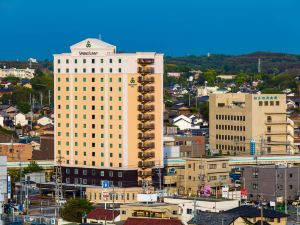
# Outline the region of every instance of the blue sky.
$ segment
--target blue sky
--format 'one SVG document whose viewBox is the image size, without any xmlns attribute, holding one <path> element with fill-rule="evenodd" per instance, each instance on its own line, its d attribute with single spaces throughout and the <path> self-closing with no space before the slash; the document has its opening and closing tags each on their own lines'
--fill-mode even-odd
<svg viewBox="0 0 300 225">
<path fill-rule="evenodd" d="M 256 51 L 266 51 L 296 53 L 300 53 L 300 0 L 147 0 L 34 0 L 0 0 L 0 59 L 25 59 L 29 57 L 35 57 L 41 59 L 52 59 L 52 54 L 69 51 L 69 46 L 87 37 L 98 37 L 100 33 L 103 41 L 117 45 L 118 51 L 156 51 L 175 56 L 192 54 L 199 55 L 210 53 L 241 54 Z"/>
</svg>

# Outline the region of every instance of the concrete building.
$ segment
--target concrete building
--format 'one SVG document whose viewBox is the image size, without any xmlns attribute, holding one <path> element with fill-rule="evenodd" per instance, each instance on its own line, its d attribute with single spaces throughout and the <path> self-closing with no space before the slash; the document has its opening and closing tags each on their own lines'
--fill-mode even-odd
<svg viewBox="0 0 300 225">
<path fill-rule="evenodd" d="M 44 126 L 46 125 L 53 124 L 53 120 L 51 118 L 44 116 L 45 117 L 41 117 L 41 118 L 37 120 L 37 124 Z"/>
<path fill-rule="evenodd" d="M 209 128 L 210 140 L 210 151 L 217 153 L 237 155 L 250 153 L 250 140 L 253 139 L 256 143 L 256 155 L 271 154 L 294 154 L 294 127 L 293 122 L 287 117 L 286 106 L 286 96 L 282 94 L 234 94 L 211 94 L 209 98 L 209 112 L 210 124 Z"/>
<path fill-rule="evenodd" d="M 209 193 L 206 195 L 216 195 L 220 197 L 222 191 L 222 187 L 230 185 L 229 171 L 230 173 L 229 159 L 221 157 L 213 157 L 209 158 L 184 158 L 184 160 L 176 159 L 174 160 L 178 163 L 172 163 L 168 168 L 168 173 L 164 176 L 163 183 L 168 193 L 178 195 L 203 195 L 205 191 L 204 188 L 209 186 Z"/>
<path fill-rule="evenodd" d="M 205 155 L 205 137 L 203 136 L 181 136 L 177 135 L 175 136 L 165 136 L 164 139 L 164 158 L 170 158 L 189 157 L 200 157 Z"/>
<path fill-rule="evenodd" d="M 239 206 L 239 201 L 237 200 L 222 200 L 206 198 L 201 199 L 193 198 L 187 198 L 171 197 L 167 197 L 163 199 L 165 203 L 173 204 L 177 204 L 179 208 L 179 212 L 181 216 L 181 220 L 186 223 L 187 222 L 193 218 L 194 214 L 194 210 L 196 210 L 196 215 L 198 211 L 214 212 L 219 212 L 229 210 L 235 208 Z"/>
<path fill-rule="evenodd" d="M 119 204 L 136 203 L 138 194 L 143 192 L 143 189 L 140 187 L 119 188 L 118 187 L 114 188 L 109 188 L 105 189 L 98 187 L 87 187 L 86 190 L 86 198 L 93 203 L 98 204 L 108 203 L 109 204 L 115 202 L 113 203 Z M 106 192 L 109 196 L 109 197 L 105 199 L 105 194 Z"/>
<path fill-rule="evenodd" d="M 11 76 L 20 78 L 21 79 L 32 79 L 34 77 L 35 71 L 34 69 L 28 69 L 30 68 L 23 69 L 9 68 L 11 69 L 1 68 L 0 69 L 0 78 Z"/>
<path fill-rule="evenodd" d="M 74 171 L 85 167 L 88 173 L 95 169 L 109 173 L 114 171 L 119 172 L 125 171 L 134 175 L 130 178 L 136 178 L 135 174 L 137 170 L 140 183 L 150 183 L 153 168 L 163 164 L 162 152 L 163 148 L 162 138 L 163 130 L 163 55 L 153 52 L 121 53 L 116 53 L 116 47 L 97 39 L 87 39 L 71 46 L 71 53 L 55 54 L 54 59 L 55 93 L 55 151 L 56 159 L 61 155 L 63 170 L 70 168 L 72 173 L 64 177 L 64 183 L 68 178 L 71 184 L 75 182 L 75 177 L 70 176 Z M 132 180 L 125 180 L 123 184 L 127 182 L 127 186 L 134 186 L 138 184 Z M 124 179 L 114 180 L 108 177 L 116 187 L 118 182 Z M 97 186 L 102 182 L 97 181 Z"/>
<path fill-rule="evenodd" d="M 283 163 L 278 165 L 256 166 L 243 167 L 241 177 L 242 185 L 245 186 L 248 191 L 248 200 L 258 201 L 260 197 L 265 201 L 272 201 L 283 202 L 285 198 L 288 200 L 297 200 L 300 195 L 300 167 L 286 167 Z M 287 193 L 285 194 L 285 189 Z"/>
<path fill-rule="evenodd" d="M 32 148 L 31 144 L 12 143 L 0 143 L 0 155 L 2 156 L 6 156 L 8 162 L 17 162 L 21 161 L 23 162 L 28 161 L 32 159 Z"/>
<path fill-rule="evenodd" d="M 144 218 L 163 219 L 180 219 L 179 210 L 178 204 L 160 203 L 152 202 L 154 203 L 134 203 L 122 205 L 120 206 L 121 216 L 121 221 L 126 220 L 130 217 Z"/>
</svg>

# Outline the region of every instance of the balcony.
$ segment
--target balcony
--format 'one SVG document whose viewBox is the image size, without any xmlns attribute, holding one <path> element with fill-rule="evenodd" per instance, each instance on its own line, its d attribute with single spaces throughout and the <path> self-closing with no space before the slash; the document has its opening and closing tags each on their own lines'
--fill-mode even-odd
<svg viewBox="0 0 300 225">
<path fill-rule="evenodd" d="M 155 134 L 153 133 L 146 134 L 140 133 L 138 135 L 138 139 L 143 140 L 141 141 L 153 140 L 155 138 Z"/>
<path fill-rule="evenodd" d="M 152 67 L 138 67 L 138 73 L 146 75 L 144 74 L 153 74 L 154 72 L 154 68 Z"/>
<path fill-rule="evenodd" d="M 290 141 L 268 141 L 267 139 L 266 144 L 267 145 L 285 145 L 283 146 L 287 145 L 288 146 L 292 144 L 292 142 Z"/>
<path fill-rule="evenodd" d="M 139 86 L 138 88 L 138 92 L 143 93 L 141 94 L 153 93 L 155 89 L 154 86 Z"/>
<path fill-rule="evenodd" d="M 149 161 L 145 162 L 143 161 L 139 161 L 138 163 L 138 167 L 141 168 L 151 168 L 155 166 L 155 162 L 153 161 Z"/>
<path fill-rule="evenodd" d="M 154 121 L 155 117 L 154 114 L 139 114 L 138 116 L 138 120 L 143 122 Z"/>
<path fill-rule="evenodd" d="M 155 143 L 153 142 L 149 142 L 143 143 L 145 142 L 139 142 L 138 144 L 138 148 L 142 150 L 146 150 L 155 148 Z"/>
<path fill-rule="evenodd" d="M 149 95 L 143 96 L 144 95 L 139 95 L 138 97 L 138 101 L 142 103 L 153 102 L 154 102 L 154 96 L 153 95 Z"/>
<path fill-rule="evenodd" d="M 138 61 L 138 64 L 145 65 L 149 65 L 154 64 L 154 59 L 152 58 L 140 58 L 136 61 Z"/>
<path fill-rule="evenodd" d="M 145 84 L 149 84 L 154 83 L 155 80 L 154 77 L 145 77 L 139 76 L 138 79 L 138 83 Z"/>
<path fill-rule="evenodd" d="M 138 174 L 139 177 L 143 177 L 143 178 L 147 177 L 151 177 L 152 175 L 152 171 L 139 171 Z"/>
<path fill-rule="evenodd" d="M 154 111 L 155 108 L 154 105 L 138 105 L 138 111 L 142 112 L 143 113 L 150 112 Z"/>
<path fill-rule="evenodd" d="M 265 124 L 270 125 L 274 124 L 272 125 L 279 124 L 289 124 L 289 122 L 287 121 L 283 121 L 285 120 L 279 121 L 267 120 L 266 119 Z"/>
<path fill-rule="evenodd" d="M 155 156 L 155 152 L 153 151 L 151 152 L 146 152 L 148 153 L 143 152 L 139 152 L 138 154 L 138 158 L 143 159 L 141 160 L 151 159 L 149 158 L 154 158 Z"/>
<path fill-rule="evenodd" d="M 266 131 L 265 134 L 268 135 L 287 135 L 294 136 L 294 134 L 290 131 Z"/>
<path fill-rule="evenodd" d="M 140 124 L 138 125 L 138 129 L 142 131 L 147 131 L 155 129 L 155 125 L 152 123 L 150 124 Z"/>
</svg>

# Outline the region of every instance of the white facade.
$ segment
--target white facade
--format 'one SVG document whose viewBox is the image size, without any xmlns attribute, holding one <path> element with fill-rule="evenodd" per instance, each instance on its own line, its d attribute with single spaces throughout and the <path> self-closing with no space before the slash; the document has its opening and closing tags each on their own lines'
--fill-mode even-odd
<svg viewBox="0 0 300 225">
<path fill-rule="evenodd" d="M 26 182 L 27 180 L 37 183 L 45 183 L 46 179 L 45 180 L 46 175 L 45 177 L 45 171 L 39 171 L 41 172 L 36 172 L 25 174 L 25 178 Z"/>
<path fill-rule="evenodd" d="M 177 204 L 179 207 L 181 215 L 181 219 L 183 222 L 187 222 L 193 218 L 194 214 L 193 215 L 194 207 L 198 210 L 202 211 L 217 212 L 229 210 L 233 208 L 239 207 L 239 201 L 237 200 L 226 200 L 216 201 L 210 200 L 212 201 L 206 200 L 208 201 L 200 200 L 196 200 L 192 199 L 174 198 L 167 198 L 169 197 L 164 198 L 164 203 Z"/>
<path fill-rule="evenodd" d="M 208 96 L 209 94 L 216 93 L 226 93 L 229 91 L 222 89 L 218 89 L 220 88 L 216 86 L 212 87 L 202 86 L 203 87 L 198 87 L 197 90 L 197 94 L 199 97 L 204 96 Z"/>
<path fill-rule="evenodd" d="M 37 122 L 38 124 L 44 126 L 49 124 L 53 124 L 53 122 L 51 118 L 45 117 L 43 117 L 37 120 Z"/>
<path fill-rule="evenodd" d="M 23 113 L 19 113 L 15 115 L 14 120 L 14 125 L 16 125 L 20 124 L 22 126 L 28 125 L 28 120 L 27 120 L 25 115 Z"/>
<path fill-rule="evenodd" d="M 191 118 L 188 117 L 184 115 L 181 115 L 173 119 L 173 124 L 177 126 L 179 129 L 180 130 L 184 130 L 191 129 L 192 127 L 192 122 Z"/>
<path fill-rule="evenodd" d="M 0 126 L 3 127 L 4 125 L 4 118 L 1 114 L 0 116 Z"/>
<path fill-rule="evenodd" d="M 23 79 L 32 79 L 34 76 L 35 71 L 36 70 L 27 68 L 25 69 L 20 69 L 12 68 L 8 69 L 4 68 L 5 69 L 0 69 L 0 76 L 1 78 L 11 76 L 17 77 Z"/>
</svg>

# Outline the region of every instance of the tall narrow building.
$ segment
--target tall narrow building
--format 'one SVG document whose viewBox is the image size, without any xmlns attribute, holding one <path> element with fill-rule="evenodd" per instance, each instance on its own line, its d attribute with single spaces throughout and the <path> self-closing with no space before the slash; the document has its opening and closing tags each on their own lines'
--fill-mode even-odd
<svg viewBox="0 0 300 225">
<path fill-rule="evenodd" d="M 57 161 L 61 156 L 63 179 L 63 183 L 95 185 L 101 185 L 103 180 L 108 180 L 116 186 L 126 187 L 140 185 L 151 184 L 152 169 L 163 165 L 162 151 L 163 109 L 163 55 L 153 52 L 117 53 L 116 47 L 97 39 L 87 39 L 71 46 L 71 53 L 54 54 L 55 98 L 55 157 Z"/>
</svg>

